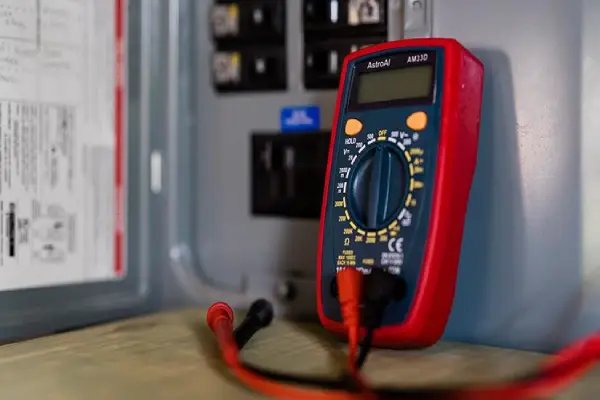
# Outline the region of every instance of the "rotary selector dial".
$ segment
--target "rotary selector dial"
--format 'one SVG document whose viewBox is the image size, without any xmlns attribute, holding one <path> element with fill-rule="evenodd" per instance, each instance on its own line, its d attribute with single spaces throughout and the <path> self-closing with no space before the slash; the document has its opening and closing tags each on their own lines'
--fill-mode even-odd
<svg viewBox="0 0 600 400">
<path fill-rule="evenodd" d="M 335 215 L 334 230 L 340 239 L 336 252 L 336 264 L 337 268 L 350 267 L 367 270 L 372 267 L 379 266 L 394 274 L 400 274 L 404 259 L 404 249 L 410 247 L 413 228 L 420 212 L 420 206 L 423 194 L 426 158 L 425 149 L 418 144 L 422 142 L 422 132 L 409 126 L 389 129 L 367 130 L 360 120 L 348 119 L 344 128 L 345 136 L 341 145 L 337 150 L 337 157 L 333 207 Z"/>
<path fill-rule="evenodd" d="M 379 142 L 366 150 L 357 161 L 354 169 L 349 178 L 350 189 L 348 195 L 350 215 L 353 221 L 359 226 L 369 231 L 377 231 L 387 226 L 399 213 L 402 207 L 402 201 L 407 193 L 406 182 L 406 172 L 404 156 L 398 152 L 397 147 L 384 142 Z"/>
</svg>

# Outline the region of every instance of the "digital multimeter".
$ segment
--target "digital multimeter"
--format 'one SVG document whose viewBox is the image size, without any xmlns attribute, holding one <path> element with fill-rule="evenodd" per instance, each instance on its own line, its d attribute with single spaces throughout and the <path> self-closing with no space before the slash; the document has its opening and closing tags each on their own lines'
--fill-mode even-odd
<svg viewBox="0 0 600 400">
<path fill-rule="evenodd" d="M 456 40 L 433 38 L 403 40 L 372 46 L 350 54 L 344 61 L 332 133 L 320 225 L 317 279 L 317 302 L 321 323 L 332 332 L 344 333 L 335 288 L 336 270 L 351 266 L 367 274 L 374 268 L 382 268 L 405 285 L 405 296 L 389 305 L 385 312 L 382 325 L 374 332 L 373 345 L 389 347 L 424 347 L 435 343 L 442 336 L 452 307 L 466 210 L 477 154 L 483 84 L 483 64 Z"/>
</svg>

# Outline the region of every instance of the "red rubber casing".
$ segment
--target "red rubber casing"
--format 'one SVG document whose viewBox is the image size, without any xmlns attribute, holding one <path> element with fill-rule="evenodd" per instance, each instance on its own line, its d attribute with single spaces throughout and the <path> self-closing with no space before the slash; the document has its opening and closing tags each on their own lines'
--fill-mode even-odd
<svg viewBox="0 0 600 400">
<path fill-rule="evenodd" d="M 464 223 L 472 180 L 476 164 L 479 133 L 484 71 L 483 64 L 456 40 L 441 38 L 426 38 L 401 40 L 372 46 L 352 53 L 345 58 L 342 70 L 331 137 L 320 224 L 317 266 L 317 304 L 320 321 L 325 328 L 337 334 L 346 334 L 343 325 L 326 317 L 323 311 L 321 277 L 324 229 L 334 146 L 341 130 L 339 117 L 344 90 L 348 76 L 347 69 L 349 62 L 358 58 L 393 49 L 435 47 L 444 49 L 442 101 L 439 140 L 429 227 L 419 281 L 414 299 L 406 318 L 402 324 L 379 328 L 374 334 L 373 345 L 380 347 L 396 347 L 415 348 L 426 347 L 436 343 L 442 336 L 451 311 L 455 290 Z"/>
</svg>

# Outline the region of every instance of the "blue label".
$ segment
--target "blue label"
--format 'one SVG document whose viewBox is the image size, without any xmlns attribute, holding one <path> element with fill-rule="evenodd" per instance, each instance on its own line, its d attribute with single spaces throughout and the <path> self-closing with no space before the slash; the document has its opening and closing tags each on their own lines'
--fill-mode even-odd
<svg viewBox="0 0 600 400">
<path fill-rule="evenodd" d="M 286 107 L 281 110 L 280 117 L 281 132 L 297 132 L 318 131 L 320 128 L 320 108 L 317 106 L 310 105 L 312 106 L 298 106 Z"/>
</svg>

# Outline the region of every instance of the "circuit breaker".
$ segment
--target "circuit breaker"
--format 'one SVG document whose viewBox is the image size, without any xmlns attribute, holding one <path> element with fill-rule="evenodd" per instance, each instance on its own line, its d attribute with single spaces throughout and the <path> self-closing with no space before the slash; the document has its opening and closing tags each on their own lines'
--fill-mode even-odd
<svg viewBox="0 0 600 400">
<path fill-rule="evenodd" d="M 219 1 L 214 4 L 211 13 L 211 31 L 213 38 L 222 44 L 228 42 L 234 45 L 238 42 L 256 42 L 260 40 L 262 44 L 285 44 L 285 2 L 277 0 L 239 1 Z"/>
<path fill-rule="evenodd" d="M 318 219 L 320 215 L 330 139 L 330 131 L 313 132 L 289 134 L 273 133 L 256 133 L 252 135 L 251 142 L 251 211 L 253 215 Z"/>
<path fill-rule="evenodd" d="M 285 90 L 287 85 L 286 72 L 285 0 L 267 0 L 229 1 L 221 0 L 214 3 L 210 11 L 210 32 L 214 47 L 212 57 L 212 81 L 216 92 L 262 91 Z"/>
<path fill-rule="evenodd" d="M 257 91 L 280 90 L 286 89 L 286 55 L 284 49 L 278 46 L 257 47 L 241 48 L 233 50 L 219 50 L 213 54 L 212 63 L 213 82 L 215 89 L 219 92 Z"/>
<path fill-rule="evenodd" d="M 352 52 L 367 46 L 385 42 L 384 38 L 374 37 L 376 38 L 362 39 L 358 38 L 350 40 L 346 39 L 339 40 L 331 40 L 323 42 L 318 41 L 306 43 L 304 50 L 303 71 L 304 85 L 306 89 L 331 89 L 337 87 L 344 57 Z"/>
<path fill-rule="evenodd" d="M 387 0 L 303 0 L 303 22 L 305 35 L 313 37 L 318 35 L 318 32 L 329 32 L 335 36 L 342 35 L 358 36 L 371 35 L 385 35 L 387 32 L 387 24 L 386 20 L 387 10 Z"/>
<path fill-rule="evenodd" d="M 388 37 L 387 9 L 388 5 L 386 0 L 303 0 L 303 19 L 304 63 L 303 67 L 304 87 L 308 89 L 332 89 L 337 88 L 342 60 L 346 55 L 362 47 L 387 41 Z"/>
</svg>

